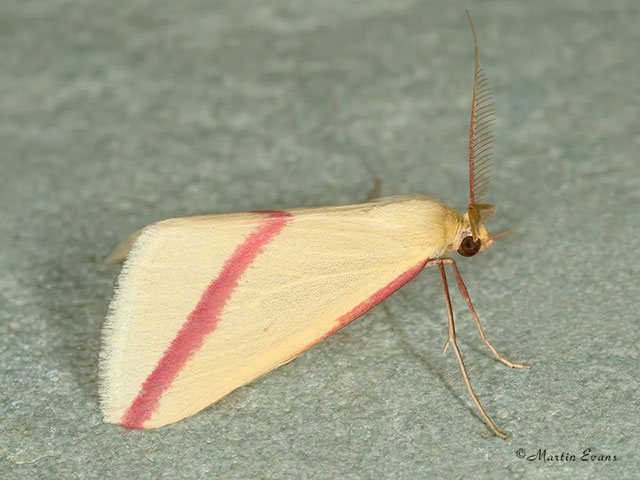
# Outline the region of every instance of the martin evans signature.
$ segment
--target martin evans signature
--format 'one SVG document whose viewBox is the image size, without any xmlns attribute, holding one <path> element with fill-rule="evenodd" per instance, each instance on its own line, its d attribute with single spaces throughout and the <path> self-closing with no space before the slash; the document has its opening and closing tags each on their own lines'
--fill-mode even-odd
<svg viewBox="0 0 640 480">
<path fill-rule="evenodd" d="M 590 448 L 583 449 L 579 454 L 568 452 L 549 452 L 545 449 L 538 448 L 534 453 L 529 453 L 522 448 L 519 448 L 515 453 L 517 457 L 528 461 L 557 462 L 614 462 L 619 461 L 619 457 L 615 454 L 607 453 L 602 453 L 596 452 Z"/>
</svg>

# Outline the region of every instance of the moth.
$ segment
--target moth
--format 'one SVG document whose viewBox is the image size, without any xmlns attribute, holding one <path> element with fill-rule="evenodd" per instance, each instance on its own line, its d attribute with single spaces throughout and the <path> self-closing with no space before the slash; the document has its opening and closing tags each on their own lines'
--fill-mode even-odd
<svg viewBox="0 0 640 480">
<path fill-rule="evenodd" d="M 476 32 L 467 11 L 476 50 L 469 141 L 469 205 L 465 213 L 459 213 L 430 198 L 421 195 L 380 198 L 356 205 L 264 211 L 167 219 L 141 229 L 115 249 L 109 260 L 124 261 L 104 328 L 100 370 L 100 401 L 104 420 L 131 429 L 155 428 L 175 422 L 198 412 L 242 385 L 289 361 L 352 322 L 429 267 L 439 268 L 448 316 L 448 336 L 443 353 L 451 345 L 457 359 L 468 393 L 494 434 L 505 438 L 484 410 L 471 385 L 458 345 L 444 265 L 451 265 L 459 289 L 470 310 L 481 337 L 498 360 L 511 367 L 525 368 L 529 365 L 510 362 L 500 355 L 486 337 L 451 253 L 471 257 L 491 247 L 498 235 L 491 236 L 484 223 L 493 215 L 494 206 L 483 203 L 489 182 L 492 153 L 494 108 L 487 77 L 479 68 Z"/>
</svg>

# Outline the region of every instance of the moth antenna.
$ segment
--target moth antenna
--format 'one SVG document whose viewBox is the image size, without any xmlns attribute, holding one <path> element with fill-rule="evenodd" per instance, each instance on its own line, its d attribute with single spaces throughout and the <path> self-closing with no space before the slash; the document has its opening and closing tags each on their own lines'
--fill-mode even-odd
<svg viewBox="0 0 640 480">
<path fill-rule="evenodd" d="M 479 65 L 478 44 L 475 29 L 468 10 L 466 10 L 474 41 L 475 59 L 474 81 L 471 114 L 469 140 L 469 205 L 481 203 L 486 195 L 486 191 L 490 178 L 491 162 L 493 155 L 493 144 L 494 140 L 493 129 L 495 118 L 495 112 L 493 102 L 493 95 L 486 75 Z"/>
</svg>

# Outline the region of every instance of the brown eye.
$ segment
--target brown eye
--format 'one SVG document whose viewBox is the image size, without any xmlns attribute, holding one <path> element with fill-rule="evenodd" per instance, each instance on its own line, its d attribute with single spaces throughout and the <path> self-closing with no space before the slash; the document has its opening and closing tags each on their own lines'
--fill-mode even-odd
<svg viewBox="0 0 640 480">
<path fill-rule="evenodd" d="M 470 257 L 476 254 L 480 250 L 481 244 L 480 240 L 474 241 L 472 236 L 466 236 L 462 241 L 458 251 L 459 254 L 466 257 Z"/>
</svg>

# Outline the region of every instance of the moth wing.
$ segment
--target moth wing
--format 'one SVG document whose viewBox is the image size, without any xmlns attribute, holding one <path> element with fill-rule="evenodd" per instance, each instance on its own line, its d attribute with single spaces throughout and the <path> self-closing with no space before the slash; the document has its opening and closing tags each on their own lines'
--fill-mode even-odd
<svg viewBox="0 0 640 480">
<path fill-rule="evenodd" d="M 152 428 L 171 423 L 197 412 L 243 384 L 288 361 L 358 317 L 415 276 L 444 241 L 443 215 L 448 215 L 448 208 L 425 197 L 398 197 L 352 206 L 169 219 L 142 229 L 125 261 L 106 323 L 101 360 L 101 404 L 105 420 L 131 428 Z"/>
<path fill-rule="evenodd" d="M 125 260 L 129 253 L 135 242 L 142 233 L 143 230 L 139 230 L 133 234 L 125 240 L 118 244 L 107 258 L 106 261 L 109 262 L 120 262 Z"/>
</svg>

